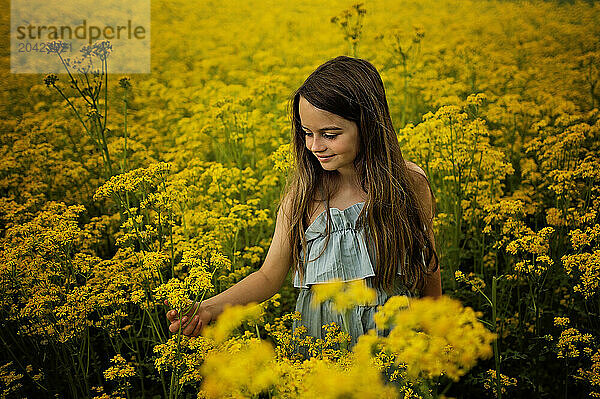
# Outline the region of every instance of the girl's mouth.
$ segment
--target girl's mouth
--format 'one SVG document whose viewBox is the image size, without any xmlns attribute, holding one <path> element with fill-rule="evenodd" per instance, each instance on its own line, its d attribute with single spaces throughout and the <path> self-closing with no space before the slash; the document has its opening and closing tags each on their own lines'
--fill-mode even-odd
<svg viewBox="0 0 600 399">
<path fill-rule="evenodd" d="M 321 161 L 325 161 L 330 159 L 335 155 L 325 156 L 327 157 L 322 157 L 318 155 L 317 154 L 317 158 Z"/>
</svg>

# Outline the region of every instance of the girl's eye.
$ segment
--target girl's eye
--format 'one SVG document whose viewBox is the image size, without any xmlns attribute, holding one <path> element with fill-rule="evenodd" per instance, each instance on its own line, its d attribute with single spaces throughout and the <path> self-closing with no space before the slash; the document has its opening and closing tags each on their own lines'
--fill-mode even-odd
<svg viewBox="0 0 600 399">
<path fill-rule="evenodd" d="M 323 134 L 323 137 L 326 139 L 333 139 L 338 135 L 330 134 Z M 311 136 L 312 134 L 312 133 L 305 131 L 304 132 L 305 136 Z"/>
</svg>

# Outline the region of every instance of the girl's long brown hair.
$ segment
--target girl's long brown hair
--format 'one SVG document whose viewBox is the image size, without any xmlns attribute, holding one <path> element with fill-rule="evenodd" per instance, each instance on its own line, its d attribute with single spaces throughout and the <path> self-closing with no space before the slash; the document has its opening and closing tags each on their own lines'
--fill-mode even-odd
<svg viewBox="0 0 600 399">
<path fill-rule="evenodd" d="M 300 259 L 300 251 L 307 253 L 304 232 L 308 226 L 310 206 L 313 201 L 329 200 L 338 189 L 336 182 L 340 172 L 324 170 L 316 158 L 306 147 L 299 112 L 299 100 L 301 95 L 314 106 L 355 122 L 358 126 L 360 149 L 354 162 L 360 181 L 360 186 L 369 195 L 358 218 L 359 225 L 368 226 L 365 237 L 375 243 L 376 267 L 373 286 L 393 293 L 400 258 L 403 271 L 402 282 L 413 291 L 422 289 L 426 275 L 438 269 L 438 258 L 432 242 L 424 228 L 432 229 L 432 220 L 427 220 L 416 194 L 416 181 L 410 175 L 405 163 L 390 116 L 383 82 L 376 68 L 366 60 L 344 56 L 340 56 L 321 64 L 291 96 L 288 106 L 292 121 L 292 142 L 295 165 L 286 186 L 282 198 L 291 192 L 291 226 L 290 235 L 294 270 L 304 277 L 302 263 L 307 259 Z M 327 245 L 329 238 L 331 214 L 327 205 Z M 433 257 L 434 261 L 432 270 L 427 269 Z M 427 183 L 435 205 L 435 201 L 431 187 Z M 425 258 L 425 265 L 421 258 L 421 249 Z"/>
</svg>

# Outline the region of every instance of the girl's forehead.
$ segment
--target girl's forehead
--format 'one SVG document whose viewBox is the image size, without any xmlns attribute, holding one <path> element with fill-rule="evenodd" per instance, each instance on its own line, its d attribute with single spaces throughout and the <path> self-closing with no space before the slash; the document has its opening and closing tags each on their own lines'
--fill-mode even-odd
<svg viewBox="0 0 600 399">
<path fill-rule="evenodd" d="M 322 109 L 316 107 L 301 96 L 299 104 L 299 110 L 301 122 L 305 127 L 312 127 L 320 129 L 325 126 L 336 125 L 343 127 L 348 123 L 343 117 Z"/>
</svg>

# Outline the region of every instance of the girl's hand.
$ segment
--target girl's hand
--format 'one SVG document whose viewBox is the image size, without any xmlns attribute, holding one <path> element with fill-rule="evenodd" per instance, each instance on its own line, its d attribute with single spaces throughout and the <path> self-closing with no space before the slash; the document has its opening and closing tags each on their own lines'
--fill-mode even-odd
<svg viewBox="0 0 600 399">
<path fill-rule="evenodd" d="M 180 328 L 181 325 L 183 335 L 196 336 L 200 335 L 202 328 L 207 325 L 212 319 L 212 314 L 203 306 L 201 304 L 195 303 L 189 312 L 180 320 L 177 310 L 173 309 L 167 312 L 166 316 L 170 323 L 169 329 L 172 333 L 176 333 Z M 169 305 L 167 300 L 165 300 L 165 305 Z"/>
</svg>

